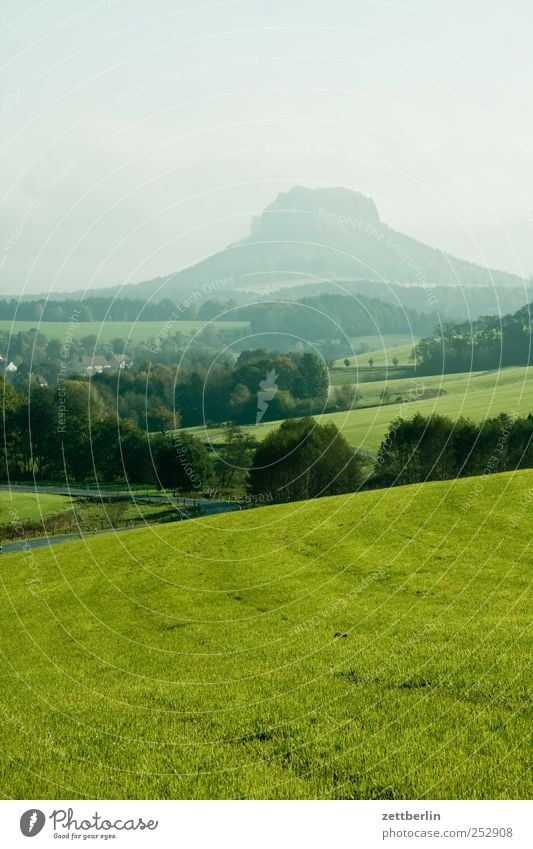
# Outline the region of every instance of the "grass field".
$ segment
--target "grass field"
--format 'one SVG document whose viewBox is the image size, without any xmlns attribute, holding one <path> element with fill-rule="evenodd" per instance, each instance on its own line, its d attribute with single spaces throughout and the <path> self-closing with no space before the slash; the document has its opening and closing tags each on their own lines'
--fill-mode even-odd
<svg viewBox="0 0 533 849">
<path fill-rule="evenodd" d="M 391 400 L 401 397 L 403 401 L 380 406 L 362 407 L 346 412 L 327 414 L 317 417 L 321 421 L 333 421 L 343 433 L 351 445 L 372 451 L 377 450 L 391 422 L 398 416 L 408 418 L 418 412 L 424 415 L 436 413 L 448 416 L 455 420 L 462 416 L 478 421 L 497 415 L 502 412 L 517 412 L 523 415 L 533 412 L 533 367 L 514 367 L 496 371 L 425 377 L 403 380 L 378 381 L 358 384 L 357 388 L 362 396 L 361 405 L 378 404 L 380 392 L 385 388 L 389 390 Z M 260 425 L 244 428 L 260 440 L 281 423 L 264 421 Z M 201 438 L 205 436 L 215 443 L 222 440 L 222 430 L 218 428 L 198 428 L 190 429 Z M 421 400 L 422 393 L 444 390 L 446 394 Z"/>
<path fill-rule="evenodd" d="M 42 518 L 61 513 L 70 509 L 71 505 L 71 499 L 60 495 L 23 493 L 0 491 L 0 525 L 7 524 L 15 520 L 19 522 L 38 521 Z"/>
<path fill-rule="evenodd" d="M 64 544 L 49 551 L 3 555 L 0 574 L 1 695 L 0 700 L 0 792 L 11 798 L 313 798 L 358 799 L 529 798 L 532 791 L 529 755 L 531 680 L 527 667 L 531 618 L 531 529 L 526 510 L 533 488 L 533 472 L 524 472 L 371 492 L 262 509 Z"/>
<path fill-rule="evenodd" d="M 80 340 L 85 336 L 96 335 L 101 343 L 109 342 L 117 337 L 135 343 L 146 342 L 164 332 L 166 335 L 179 333 L 188 338 L 208 324 L 204 321 L 173 321 L 169 328 L 164 320 L 159 321 L 117 322 L 80 322 L 75 332 L 76 338 Z M 7 320 L 0 320 L 0 331 L 12 334 L 36 328 L 50 340 L 56 339 L 62 342 L 67 334 L 73 335 L 71 330 L 66 322 L 54 322 L 18 321 L 13 323 Z M 212 322 L 208 325 L 218 329 L 235 329 L 249 327 L 246 322 Z"/>
<path fill-rule="evenodd" d="M 348 357 L 352 366 L 367 367 L 369 358 L 372 358 L 375 366 L 379 366 L 392 365 L 392 358 L 397 357 L 400 365 L 412 365 L 414 361 L 410 359 L 410 355 L 417 340 L 406 336 L 383 336 L 381 342 L 379 337 L 362 337 L 359 339 L 353 339 L 354 346 L 365 339 L 374 339 L 374 343 L 376 347 L 363 354 Z M 335 362 L 336 367 L 344 367 L 344 357 Z"/>
</svg>

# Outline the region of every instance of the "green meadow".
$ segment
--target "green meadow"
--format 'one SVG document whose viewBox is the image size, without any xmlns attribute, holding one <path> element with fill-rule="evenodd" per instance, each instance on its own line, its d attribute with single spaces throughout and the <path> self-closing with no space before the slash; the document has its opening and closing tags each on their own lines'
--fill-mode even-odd
<svg viewBox="0 0 533 849">
<path fill-rule="evenodd" d="M 398 359 L 400 365 L 413 365 L 413 360 L 410 359 L 410 355 L 415 345 L 418 340 L 407 336 L 386 336 L 378 337 L 362 337 L 351 340 L 355 345 L 368 338 L 370 344 L 376 345 L 373 349 L 365 353 L 348 357 L 351 366 L 355 366 L 364 367 L 368 366 L 368 360 L 372 358 L 375 366 L 391 366 L 394 356 Z M 344 366 L 344 358 L 335 361 L 335 366 L 340 367 Z"/>
<path fill-rule="evenodd" d="M 365 799 L 528 798 L 532 792 L 529 741 L 531 726 L 530 626 L 532 622 L 530 528 L 527 506 L 533 491 L 533 471 L 368 492 L 272 507 L 66 543 L 49 550 L 3 555 L 0 573 L 1 785 L 11 798 L 186 798 Z"/>
<path fill-rule="evenodd" d="M 352 384 L 362 396 L 358 407 L 349 411 L 322 415 L 315 417 L 322 422 L 331 421 L 340 429 L 351 445 L 373 451 L 378 449 L 392 421 L 398 416 L 408 418 L 417 413 L 425 415 L 440 414 L 456 419 L 462 416 L 478 422 L 504 412 L 525 415 L 533 411 L 533 367 L 513 367 L 500 370 L 393 380 L 385 380 Z M 263 421 L 260 425 L 245 427 L 246 431 L 262 439 L 274 428 L 279 426 L 279 421 Z M 223 438 L 221 428 L 190 428 L 200 437 L 207 437 L 215 444 Z M 389 402 L 381 404 L 380 396 L 385 389 L 389 394 Z"/>
<path fill-rule="evenodd" d="M 100 343 L 106 343 L 118 338 L 134 343 L 149 342 L 163 332 L 167 334 L 181 333 L 185 337 L 189 337 L 206 326 L 212 326 L 217 330 L 245 328 L 249 325 L 245 322 L 236 322 L 174 321 L 170 321 L 170 326 L 164 321 L 145 321 L 131 322 L 127 321 L 107 322 L 80 322 L 74 332 L 67 322 L 52 322 L 18 321 L 0 320 L 0 331 L 12 334 L 33 329 L 37 329 L 50 340 L 56 340 L 63 341 L 67 335 L 74 335 L 80 340 L 89 335 L 96 335 Z"/>
<path fill-rule="evenodd" d="M 14 521 L 21 522 L 34 522 L 50 516 L 62 513 L 70 509 L 71 505 L 71 499 L 65 496 L 50 494 L 17 492 L 15 487 L 10 491 L 0 491 L 0 526 Z"/>
</svg>

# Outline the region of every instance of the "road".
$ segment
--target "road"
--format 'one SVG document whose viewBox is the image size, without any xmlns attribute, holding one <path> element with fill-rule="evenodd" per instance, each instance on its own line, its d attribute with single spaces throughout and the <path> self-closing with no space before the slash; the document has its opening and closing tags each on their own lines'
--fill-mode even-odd
<svg viewBox="0 0 533 849">
<path fill-rule="evenodd" d="M 165 495 L 138 495 L 130 491 L 115 491 L 93 490 L 78 488 L 43 486 L 30 486 L 14 484 L 10 486 L 0 486 L 1 491 L 55 494 L 76 497 L 81 496 L 90 497 L 104 501 L 110 498 L 129 499 L 135 501 L 166 504 L 177 509 L 185 507 L 201 507 L 201 512 L 200 516 L 213 515 L 244 509 L 239 503 L 216 500 L 181 498 L 176 498 Z M 125 527 L 84 534 L 75 533 L 52 536 L 46 536 L 29 539 L 22 538 L 16 542 L 3 544 L 1 553 L 8 553 L 54 545 L 82 538 L 92 538 L 103 533 L 124 532 L 145 527 L 151 523 L 147 522 L 142 526 L 137 525 L 134 529 Z M 183 515 L 178 521 L 191 520 L 196 516 Z M 152 523 L 153 525 L 162 523 Z"/>
</svg>

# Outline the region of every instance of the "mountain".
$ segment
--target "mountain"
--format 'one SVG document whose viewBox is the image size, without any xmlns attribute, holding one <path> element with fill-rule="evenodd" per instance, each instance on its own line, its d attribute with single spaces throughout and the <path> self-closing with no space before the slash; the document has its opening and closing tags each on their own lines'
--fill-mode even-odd
<svg viewBox="0 0 533 849">
<path fill-rule="evenodd" d="M 194 265 L 167 276 L 123 287 L 119 293 L 125 297 L 180 298 L 191 292 L 207 292 L 210 297 L 220 297 L 234 290 L 261 290 L 311 281 L 334 280 L 365 281 L 368 285 L 367 294 L 372 295 L 372 281 L 428 287 L 446 286 L 478 287 L 482 286 L 523 287 L 525 280 L 508 272 L 486 268 L 442 252 L 392 229 L 382 222 L 373 200 L 346 188 L 317 188 L 295 187 L 281 194 L 251 223 L 251 235 Z M 120 287 L 111 287 L 91 294 L 116 294 Z"/>
</svg>

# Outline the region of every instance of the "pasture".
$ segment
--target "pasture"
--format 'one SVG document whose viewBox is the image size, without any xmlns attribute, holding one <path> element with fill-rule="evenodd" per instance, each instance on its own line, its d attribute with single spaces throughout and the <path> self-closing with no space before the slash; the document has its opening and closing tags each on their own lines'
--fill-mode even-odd
<svg viewBox="0 0 533 849">
<path fill-rule="evenodd" d="M 356 348 L 357 344 L 366 339 L 373 340 L 373 348 L 367 352 L 353 356 L 348 357 L 351 367 L 356 367 L 363 368 L 368 366 L 368 360 L 372 358 L 375 366 L 392 366 L 392 361 L 395 356 L 399 360 L 399 365 L 406 366 L 412 366 L 414 361 L 409 357 L 418 339 L 406 336 L 377 336 L 375 337 L 362 337 L 351 340 Z M 335 367 L 344 367 L 344 357 L 335 362 Z"/>
<path fill-rule="evenodd" d="M 188 338 L 205 327 L 212 327 L 218 330 L 232 330 L 245 329 L 249 326 L 246 322 L 216 321 L 211 322 L 199 321 L 144 321 L 130 322 L 126 321 L 86 322 L 80 322 L 74 332 L 67 322 L 49 322 L 0 320 L 0 332 L 15 334 L 21 331 L 36 329 L 50 340 L 57 340 L 63 342 L 68 335 L 80 340 L 89 335 L 95 335 L 101 344 L 110 342 L 119 338 L 131 343 L 137 343 L 148 342 L 162 334 L 167 335 L 182 334 L 184 338 Z"/>
<path fill-rule="evenodd" d="M 9 491 L 0 490 L 0 526 L 14 521 L 18 523 L 31 522 L 36 522 L 44 518 L 63 513 L 71 509 L 71 499 L 64 496 L 45 493 L 36 494 L 24 492 L 17 492 L 16 485 Z"/>
<path fill-rule="evenodd" d="M 434 413 L 448 416 L 455 420 L 462 416 L 478 422 L 504 412 L 525 415 L 533 411 L 533 367 L 513 367 L 500 370 L 438 376 L 419 377 L 397 380 L 385 380 L 353 384 L 362 397 L 355 409 L 344 412 L 325 414 L 316 417 L 320 422 L 333 421 L 352 445 L 376 452 L 384 437 L 390 424 L 396 417 L 409 418 L 417 412 L 427 416 Z M 268 422 L 268 410 L 262 424 L 246 426 L 245 430 L 260 440 L 275 427 L 279 426 L 279 421 Z M 215 444 L 223 439 L 221 428 L 190 428 L 198 437 L 208 439 Z M 389 402 L 380 404 L 380 393 L 386 389 L 389 394 Z M 427 394 L 436 397 L 423 397 Z"/>
<path fill-rule="evenodd" d="M 0 736 L 0 784 L 4 795 L 13 798 L 200 799 L 204 798 L 363 799 L 529 798 L 532 791 L 529 755 L 531 691 L 528 632 L 532 621 L 530 527 L 527 509 L 533 487 L 532 471 L 370 492 L 272 507 L 67 543 L 50 550 L 4 555 L 0 565 L 1 711 Z"/>
</svg>

